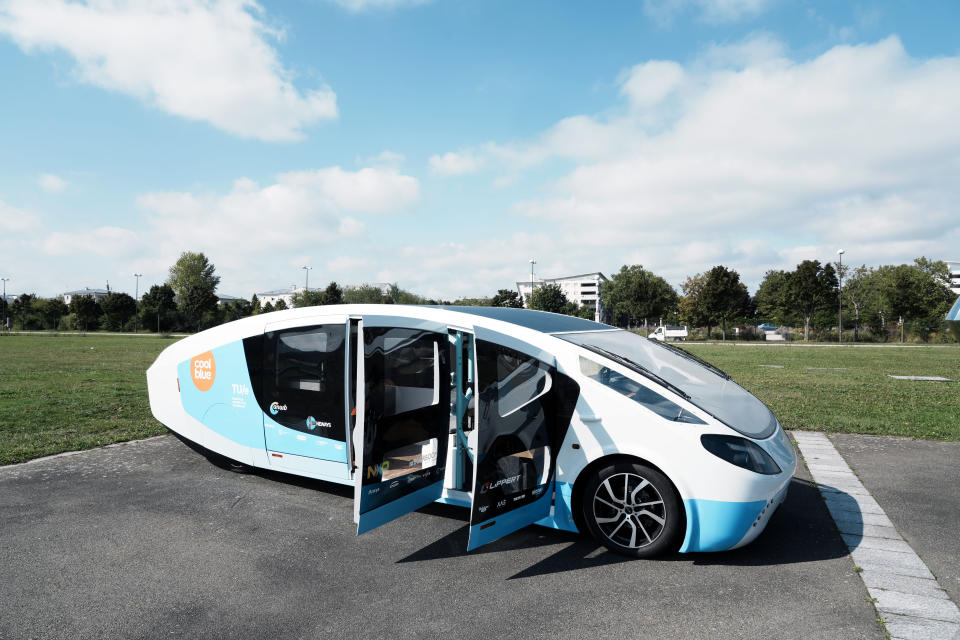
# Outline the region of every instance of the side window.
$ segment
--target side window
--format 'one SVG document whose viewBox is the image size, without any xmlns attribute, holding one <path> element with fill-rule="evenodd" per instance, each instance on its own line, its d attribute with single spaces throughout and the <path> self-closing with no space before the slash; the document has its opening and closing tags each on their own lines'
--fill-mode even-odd
<svg viewBox="0 0 960 640">
<path fill-rule="evenodd" d="M 498 412 L 501 417 L 506 417 L 550 391 L 552 381 L 547 365 L 529 356 L 505 349 L 497 355 L 497 378 Z"/>
<path fill-rule="evenodd" d="M 626 376 L 607 367 L 581 356 L 579 361 L 581 372 L 588 377 L 610 388 L 642 405 L 665 419 L 677 422 L 704 424 L 704 422 L 675 403 Z"/>
<path fill-rule="evenodd" d="M 493 517 L 502 510 L 510 509 L 537 499 L 551 478 L 551 435 L 556 426 L 553 418 L 553 404 L 548 395 L 553 383 L 550 366 L 537 359 L 494 343 L 477 340 L 477 352 L 479 379 L 480 437 L 478 443 L 477 494 L 474 499 L 475 521 Z"/>
<path fill-rule="evenodd" d="M 275 422 L 292 429 L 336 440 L 345 440 L 345 327 L 339 324 L 304 327 L 266 333 L 265 340 L 263 409 Z"/>
<path fill-rule="evenodd" d="M 382 417 L 401 414 L 438 404 L 440 400 L 439 347 L 435 334 L 405 328 L 392 328 L 384 330 L 373 329 L 365 333 L 368 355 L 372 348 L 382 353 L 382 374 L 378 381 L 383 404 Z"/>
</svg>

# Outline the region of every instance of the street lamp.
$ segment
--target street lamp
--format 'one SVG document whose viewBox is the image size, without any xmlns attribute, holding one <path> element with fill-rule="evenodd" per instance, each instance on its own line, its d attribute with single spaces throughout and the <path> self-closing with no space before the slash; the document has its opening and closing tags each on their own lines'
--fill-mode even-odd
<svg viewBox="0 0 960 640">
<path fill-rule="evenodd" d="M 838 297 L 839 301 L 838 324 L 838 343 L 842 343 L 842 255 L 846 252 L 842 248 L 838 250 L 838 283 L 839 295 Z"/>
<path fill-rule="evenodd" d="M 305 272 L 305 291 L 309 291 L 309 271 L 313 268 L 310 266 L 302 266 L 301 268 L 306 271 Z"/>
<path fill-rule="evenodd" d="M 532 297 L 534 289 L 534 265 L 536 264 L 536 260 L 534 258 L 530 258 L 529 263 L 530 261 L 531 284 L 531 288 L 530 297 L 527 305 L 529 309 L 532 302 Z"/>
<path fill-rule="evenodd" d="M 5 330 L 7 327 L 7 307 L 6 288 L 5 290 L 6 282 L 11 278 L 0 278 L 3 282 L 3 329 Z"/>
<path fill-rule="evenodd" d="M 142 277 L 142 274 L 137 273 L 133 274 L 136 279 L 135 296 L 135 335 L 138 331 L 138 319 L 139 315 L 138 311 L 139 291 L 139 278 Z"/>
</svg>

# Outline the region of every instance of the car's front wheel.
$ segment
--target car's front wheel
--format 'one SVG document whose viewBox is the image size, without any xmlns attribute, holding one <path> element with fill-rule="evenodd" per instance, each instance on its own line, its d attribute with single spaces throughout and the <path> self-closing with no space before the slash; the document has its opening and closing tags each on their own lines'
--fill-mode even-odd
<svg viewBox="0 0 960 640">
<path fill-rule="evenodd" d="M 587 481 L 582 496 L 583 519 L 594 538 L 614 552 L 634 557 L 654 557 L 676 549 L 683 518 L 681 501 L 670 480 L 656 469 L 638 462 L 620 461 L 597 469 Z"/>
</svg>

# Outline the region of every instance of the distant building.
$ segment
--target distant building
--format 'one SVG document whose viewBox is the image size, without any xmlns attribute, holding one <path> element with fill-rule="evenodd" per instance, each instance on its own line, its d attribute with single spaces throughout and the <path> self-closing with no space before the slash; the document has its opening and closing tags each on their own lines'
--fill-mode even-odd
<svg viewBox="0 0 960 640">
<path fill-rule="evenodd" d="M 61 298 L 65 304 L 69 305 L 74 296 L 80 296 L 84 295 L 92 297 L 96 301 L 100 301 L 111 293 L 117 293 L 104 289 L 97 289 L 86 288 L 78 290 L 72 291 L 61 294 Z"/>
<path fill-rule="evenodd" d="M 269 303 L 275 307 L 278 301 L 282 299 L 288 308 L 293 308 L 292 299 L 294 294 L 305 291 L 303 287 L 292 286 L 290 289 L 282 289 L 264 292 L 255 294 L 258 298 L 262 307 Z M 364 283 L 357 285 L 345 285 L 343 289 L 357 288 L 362 286 L 366 286 L 378 288 L 384 295 L 390 292 L 391 283 Z M 312 287 L 310 291 L 322 291 L 327 287 Z"/>
<path fill-rule="evenodd" d="M 226 305 L 231 304 L 244 299 L 237 297 L 232 296 L 217 294 L 218 301 L 218 305 Z"/>
<path fill-rule="evenodd" d="M 521 281 L 517 281 L 517 289 L 523 301 L 525 307 L 529 307 L 529 298 L 534 288 L 549 284 L 558 284 L 568 300 L 580 306 L 590 307 L 594 312 L 594 320 L 600 322 L 605 318 L 605 312 L 600 295 L 602 284 L 608 280 L 602 273 L 598 272 L 556 278 Z"/>
<path fill-rule="evenodd" d="M 259 292 L 255 294 L 259 300 L 261 308 L 268 303 L 275 307 L 279 300 L 283 300 L 285 304 L 288 308 L 292 308 L 292 299 L 294 294 L 305 290 L 301 287 L 292 286 L 290 289 L 281 289 L 263 292 Z"/>
<path fill-rule="evenodd" d="M 951 289 L 955 294 L 960 295 L 960 261 L 946 261 L 947 267 L 950 274 L 950 278 L 949 285 Z"/>
</svg>

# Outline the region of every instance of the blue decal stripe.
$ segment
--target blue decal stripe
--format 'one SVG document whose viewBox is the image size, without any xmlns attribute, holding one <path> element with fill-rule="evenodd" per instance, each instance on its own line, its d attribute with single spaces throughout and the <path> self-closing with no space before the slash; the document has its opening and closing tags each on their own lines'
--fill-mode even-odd
<svg viewBox="0 0 960 640">
<path fill-rule="evenodd" d="M 687 516 L 687 534 L 679 552 L 702 551 L 721 551 L 730 549 L 742 539 L 766 504 L 765 500 L 746 502 L 732 502 L 692 499 L 683 501 Z"/>
<path fill-rule="evenodd" d="M 360 514 L 357 534 L 359 535 L 367 532 L 410 512 L 414 511 L 435 501 L 442 495 L 443 487 L 443 480 L 434 483 L 379 507 Z"/>
<path fill-rule="evenodd" d="M 553 510 L 549 515 L 536 522 L 537 525 L 555 529 L 569 531 L 575 533 L 580 533 L 574 521 L 572 510 L 572 494 L 573 484 L 564 482 L 556 482 L 556 490 Z"/>
<path fill-rule="evenodd" d="M 536 522 L 549 514 L 551 502 L 552 491 L 546 491 L 538 500 L 503 514 L 491 520 L 470 527 L 468 546 L 469 552 L 483 545 L 498 539 Z"/>
</svg>

